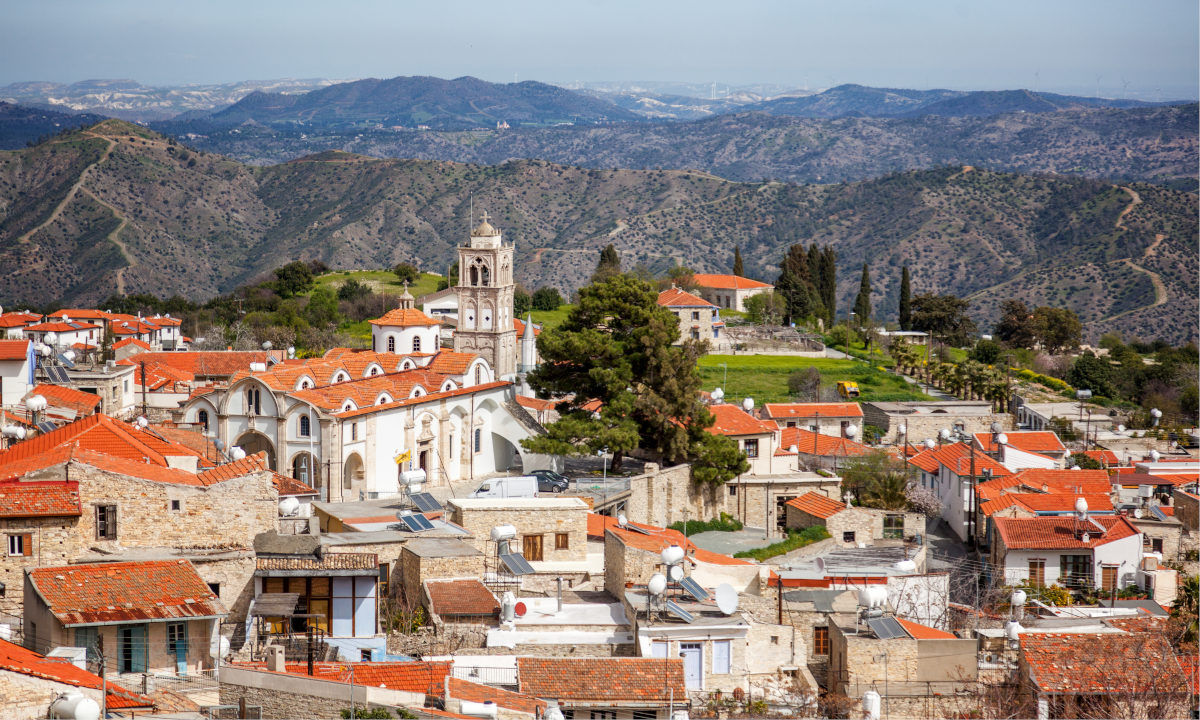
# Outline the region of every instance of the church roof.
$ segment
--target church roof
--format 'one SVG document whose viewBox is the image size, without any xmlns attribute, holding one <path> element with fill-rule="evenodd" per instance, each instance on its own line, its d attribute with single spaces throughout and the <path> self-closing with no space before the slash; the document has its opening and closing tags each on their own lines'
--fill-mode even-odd
<svg viewBox="0 0 1200 720">
<path fill-rule="evenodd" d="M 413 308 L 397 308 L 386 313 L 382 317 L 370 320 L 370 324 L 378 326 L 404 327 L 441 325 L 440 321 L 429 317 L 424 313 Z"/>
</svg>

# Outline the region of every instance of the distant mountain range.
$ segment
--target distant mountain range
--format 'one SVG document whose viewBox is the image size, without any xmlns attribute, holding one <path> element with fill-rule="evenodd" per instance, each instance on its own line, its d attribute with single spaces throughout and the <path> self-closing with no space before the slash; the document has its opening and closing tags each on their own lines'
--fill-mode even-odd
<svg viewBox="0 0 1200 720">
<path fill-rule="evenodd" d="M 89 113 L 73 114 L 14 104 L 0 101 L 0 150 L 9 150 L 24 147 L 29 144 L 38 142 L 51 135 L 67 130 L 92 125 L 105 119 L 101 116 Z"/>
<path fill-rule="evenodd" d="M 547 283 L 567 290 L 585 282 L 603 245 L 615 242 L 627 267 L 640 264 L 659 272 L 679 261 L 701 271 L 728 271 L 735 245 L 740 246 L 750 275 L 773 281 L 785 247 L 799 241 L 832 245 L 839 255 L 839 302 L 844 309 L 856 291 L 862 262 L 870 263 L 877 317 L 894 318 L 901 266 L 912 267 L 914 292 L 947 292 L 973 298 L 972 310 L 984 328 L 994 320 L 1000 298 L 1012 297 L 1076 309 L 1090 338 L 1112 329 L 1134 338 L 1196 339 L 1197 195 L 1145 184 L 1116 185 L 1091 179 L 997 172 L 960 166 L 903 172 L 856 183 L 805 186 L 776 182 L 737 183 L 695 171 L 587 169 L 525 159 L 486 166 L 419 160 L 382 160 L 333 151 L 267 167 L 252 167 L 193 149 L 137 126 L 111 119 L 88 129 L 66 133 L 34 148 L 0 153 L 0 303 L 96 302 L 116 291 L 207 298 L 294 259 L 321 259 L 337 269 L 388 267 L 402 260 L 440 269 L 450 262 L 470 223 L 470 211 L 485 209 L 518 249 L 517 278 L 531 289 Z M 1090 112 L 1167 112 L 1158 109 Z"/>
</svg>

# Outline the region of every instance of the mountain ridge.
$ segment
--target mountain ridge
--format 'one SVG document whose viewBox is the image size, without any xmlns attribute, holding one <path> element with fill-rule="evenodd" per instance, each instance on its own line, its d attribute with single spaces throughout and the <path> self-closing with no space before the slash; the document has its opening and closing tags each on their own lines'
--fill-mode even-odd
<svg viewBox="0 0 1200 720">
<path fill-rule="evenodd" d="M 518 250 L 517 278 L 531 287 L 551 283 L 568 290 L 586 281 L 600 247 L 612 241 L 621 251 L 627 268 L 639 263 L 659 272 L 679 261 L 702 271 L 727 271 L 735 243 L 740 245 L 750 273 L 772 281 L 785 247 L 795 242 L 831 244 L 839 254 L 839 301 L 844 308 L 855 292 L 861 262 L 871 263 L 875 306 L 882 319 L 892 316 L 901 265 L 912 268 L 914 292 L 949 292 L 976 297 L 973 313 L 987 327 L 1002 297 L 1019 296 L 1037 304 L 1067 305 L 1079 312 L 1091 337 L 1108 330 L 1175 341 L 1194 339 L 1197 196 L 1143 183 L 1125 186 L 1079 178 L 1005 173 L 958 167 L 902 172 L 858 183 L 806 186 L 777 182 L 738 183 L 695 171 L 597 170 L 523 159 L 489 166 L 418 160 L 383 160 L 335 152 L 268 167 L 253 167 L 192 149 L 135 125 L 110 120 L 27 149 L 0 153 L 0 300 L 11 303 L 98 302 L 123 283 L 126 291 L 206 298 L 294 259 L 321 259 L 334 268 L 388 267 L 403 260 L 438 268 L 449 262 L 469 227 L 471 207 L 487 210 Z"/>
</svg>

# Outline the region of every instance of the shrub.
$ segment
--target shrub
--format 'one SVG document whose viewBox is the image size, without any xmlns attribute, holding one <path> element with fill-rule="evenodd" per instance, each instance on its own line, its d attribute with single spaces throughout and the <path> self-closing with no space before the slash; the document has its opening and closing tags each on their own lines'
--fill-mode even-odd
<svg viewBox="0 0 1200 720">
<path fill-rule="evenodd" d="M 699 520 L 690 520 L 685 523 L 679 522 L 671 524 L 668 528 L 682 533 L 689 536 L 708 531 L 723 531 L 728 532 L 739 531 L 743 529 L 743 523 L 726 513 L 722 512 L 719 518 L 705 521 Z"/>
<path fill-rule="evenodd" d="M 411 284 L 415 283 L 420 277 L 420 272 L 417 267 L 410 263 L 399 263 L 392 269 L 400 282 L 407 282 Z"/>
<path fill-rule="evenodd" d="M 733 556 L 737 558 L 751 558 L 760 562 L 764 562 L 773 557 L 784 554 L 827 538 L 831 537 L 826 528 L 820 525 L 808 527 L 799 532 L 790 531 L 786 539 L 762 548 L 738 552 Z"/>
</svg>

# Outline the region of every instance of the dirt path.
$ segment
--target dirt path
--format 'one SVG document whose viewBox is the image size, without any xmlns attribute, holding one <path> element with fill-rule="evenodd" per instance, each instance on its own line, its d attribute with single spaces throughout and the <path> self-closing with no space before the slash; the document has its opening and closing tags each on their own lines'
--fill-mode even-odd
<svg viewBox="0 0 1200 720">
<path fill-rule="evenodd" d="M 90 133 L 82 133 L 89 137 L 104 139 L 109 145 L 99 158 L 81 171 L 77 180 L 71 187 L 64 198 L 54 209 L 47 219 L 17 238 L 16 243 L 25 243 L 38 232 L 57 220 L 64 208 L 72 201 L 91 170 L 98 165 L 106 160 L 116 146 L 116 142 L 109 138 L 100 136 Z"/>
<path fill-rule="evenodd" d="M 115 217 L 120 219 L 119 225 L 107 235 L 107 239 L 117 246 L 127 264 L 123 267 L 118 269 L 116 273 L 117 289 L 118 293 L 124 295 L 126 290 L 126 280 L 125 275 L 127 270 L 136 266 L 135 260 L 119 237 L 120 233 L 128 225 L 128 220 L 112 205 L 101 199 L 88 189 L 82 190 L 96 202 L 111 211 Z"/>
<path fill-rule="evenodd" d="M 954 180 L 965 175 L 970 172 L 974 171 L 974 166 L 968 165 L 963 165 L 961 170 L 957 173 L 947 178 L 947 182 Z"/>
<path fill-rule="evenodd" d="M 1125 217 L 1138 205 L 1143 203 L 1139 193 L 1129 187 L 1123 186 L 1119 187 L 1130 195 L 1131 201 L 1129 205 L 1123 209 L 1114 223 L 1114 228 L 1122 230 L 1127 229 L 1124 223 Z"/>
</svg>

